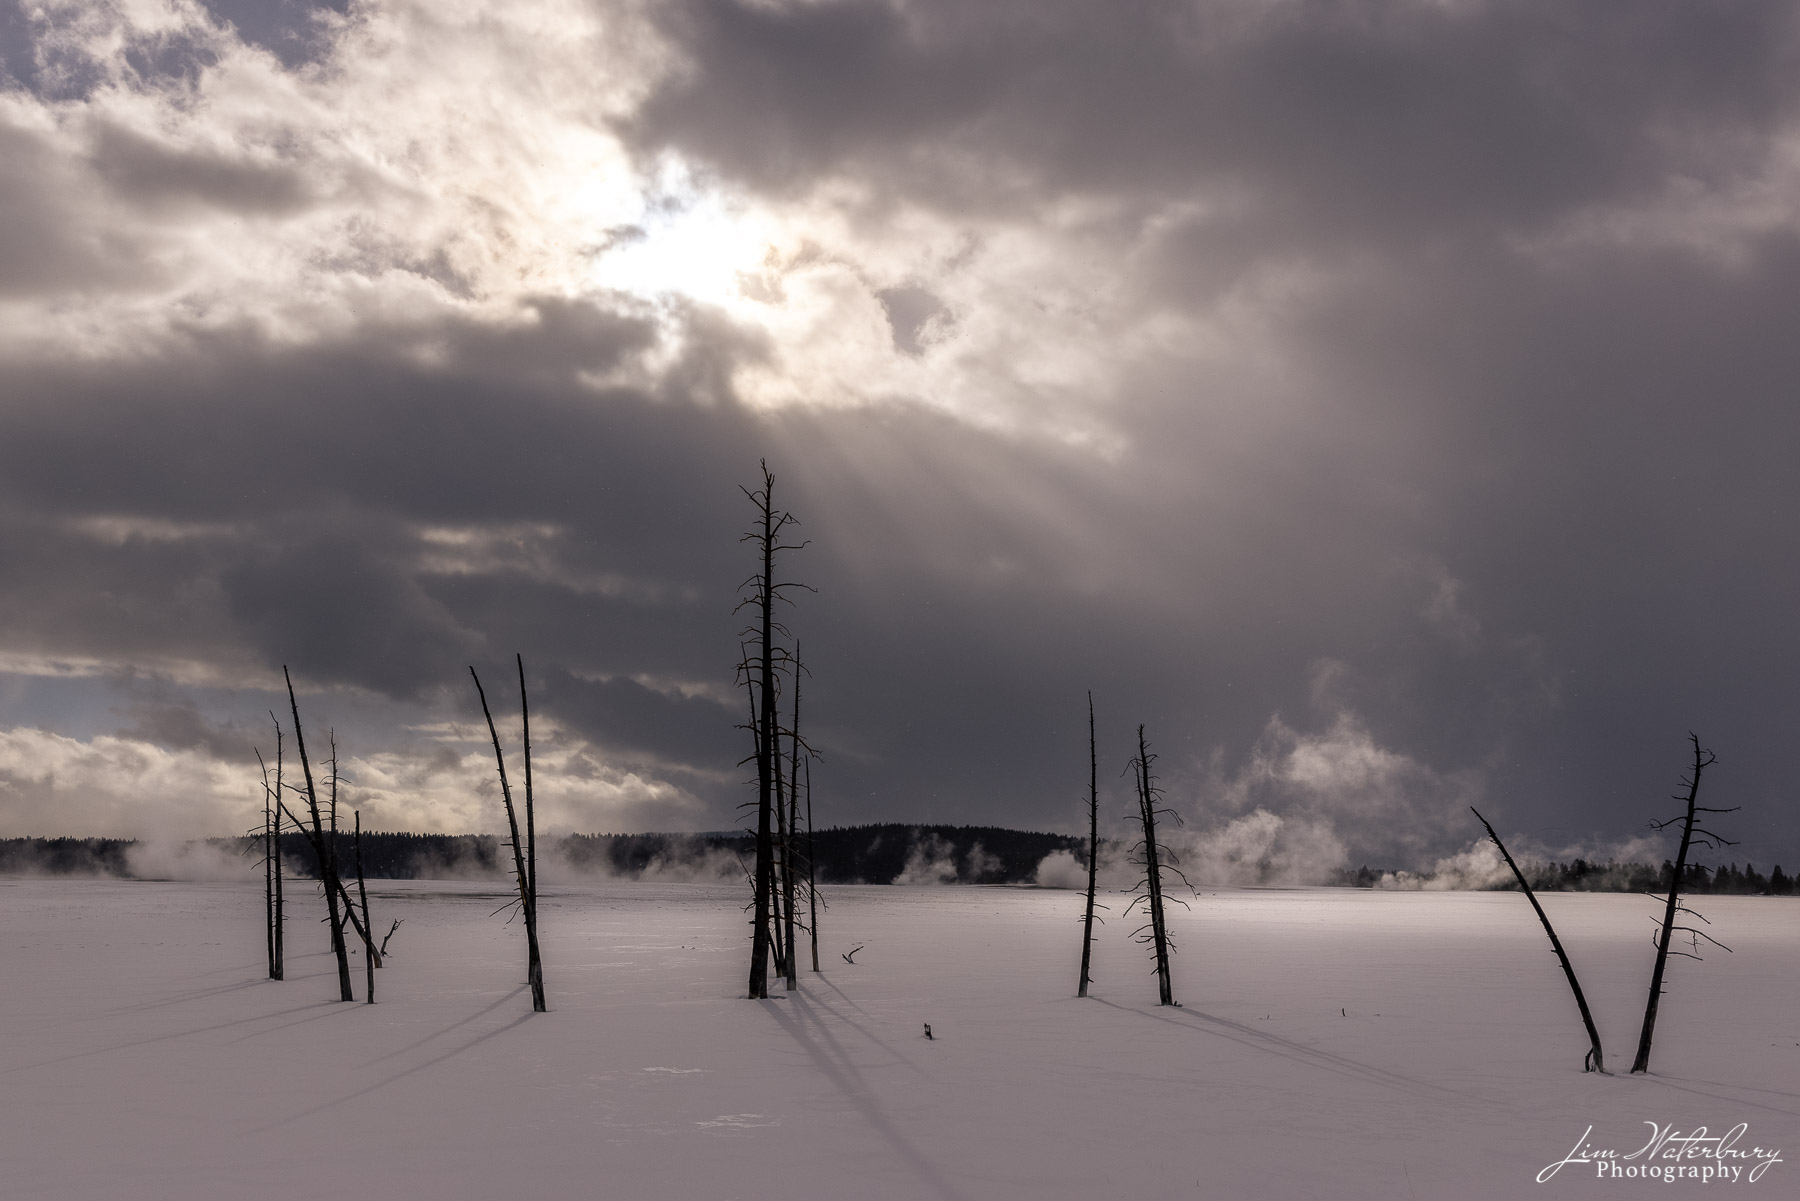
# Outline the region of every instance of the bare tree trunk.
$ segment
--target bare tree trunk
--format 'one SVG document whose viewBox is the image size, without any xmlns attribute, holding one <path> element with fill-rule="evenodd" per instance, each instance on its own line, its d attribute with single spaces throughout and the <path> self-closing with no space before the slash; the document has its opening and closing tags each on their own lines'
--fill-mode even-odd
<svg viewBox="0 0 1800 1201">
<path fill-rule="evenodd" d="M 1662 829 L 1679 822 L 1682 833 L 1657 944 L 1657 952 L 1638 1046 L 1631 1073 L 1646 1073 L 1663 985 L 1672 934 L 1678 930 L 1692 934 L 1696 942 L 1703 937 L 1716 945 L 1724 945 L 1690 927 L 1676 925 L 1679 912 L 1693 913 L 1679 902 L 1690 847 L 1696 839 L 1710 846 L 1733 845 L 1730 841 L 1696 825 L 1697 813 L 1720 813 L 1733 811 L 1696 806 L 1702 771 L 1716 761 L 1716 756 L 1702 748 L 1695 734 L 1690 733 L 1693 755 L 1691 774 L 1684 782 L 1688 786 L 1684 815 L 1651 825 Z"/>
<path fill-rule="evenodd" d="M 795 933 L 795 897 L 796 875 L 794 861 L 798 844 L 797 832 L 799 771 L 801 744 L 799 729 L 800 684 L 801 670 L 798 639 L 796 639 L 792 658 L 794 694 L 791 725 L 789 733 L 791 752 L 788 780 L 784 843 L 782 859 L 787 952 L 786 988 L 790 992 L 797 988 L 798 954 Z"/>
<path fill-rule="evenodd" d="M 1087 997 L 1091 978 L 1090 972 L 1096 904 L 1097 866 L 1098 853 L 1097 824 L 1098 801 L 1097 790 L 1097 745 L 1092 695 L 1090 690 L 1088 697 L 1090 736 L 1090 836 L 1088 852 L 1088 878 L 1084 924 L 1084 934 L 1078 997 Z"/>
<path fill-rule="evenodd" d="M 265 818 L 262 830 L 264 857 L 265 895 L 265 925 L 268 979 L 280 979 L 276 964 L 275 939 L 275 908 L 272 869 L 272 825 L 270 799 L 271 792 L 267 768 L 258 749 L 257 756 L 262 775 L 265 798 Z"/>
<path fill-rule="evenodd" d="M 772 501 L 773 477 L 764 461 L 762 465 L 762 489 L 748 493 L 758 510 L 760 529 L 746 536 L 759 543 L 760 567 L 749 602 L 757 611 L 757 650 L 752 674 L 760 696 L 753 693 L 753 720 L 756 725 L 756 747 L 758 788 L 754 878 L 752 952 L 747 991 L 751 999 L 767 999 L 772 881 L 773 877 L 771 824 L 776 750 L 774 743 L 775 714 L 774 591 L 773 568 L 780 527 Z"/>
<path fill-rule="evenodd" d="M 529 876 L 515 809 L 497 733 L 484 692 L 475 669 L 471 665 L 470 670 L 476 687 L 495 753 L 503 800 L 508 821 L 521 909 L 529 934 L 532 918 Z M 537 966 L 528 956 L 528 978 L 532 984 L 534 1012 L 546 1012 L 547 1006 L 542 986 L 541 970 L 533 971 Z"/>
<path fill-rule="evenodd" d="M 534 802 L 528 703 L 522 653 L 516 654 L 521 695 L 523 752 L 525 779 L 526 841 L 529 901 L 525 917 L 528 946 L 528 975 L 534 998 L 534 1011 L 547 1012 L 538 934 L 538 883 L 536 871 Z"/>
<path fill-rule="evenodd" d="M 328 905 L 332 950 L 336 959 L 341 1001 L 354 1001 L 343 922 L 338 906 L 339 894 L 342 890 L 335 852 L 335 839 L 328 843 L 319 808 L 317 793 L 304 743 L 303 732 L 291 679 L 284 665 L 284 677 L 290 697 L 290 708 L 296 728 L 296 741 L 303 768 L 305 787 L 313 828 L 315 853 L 318 857 L 322 881 Z M 332 832 L 335 836 L 335 812 Z"/>
<path fill-rule="evenodd" d="M 789 970 L 789 958 L 784 937 L 784 893 L 781 886 L 789 845 L 786 814 L 785 787 L 779 750 L 779 729 L 776 736 L 774 791 L 774 849 L 777 859 L 773 867 L 771 899 L 772 935 L 775 973 L 785 978 Z"/>
<path fill-rule="evenodd" d="M 1561 965 L 1576 1000 L 1591 1046 L 1584 1060 L 1584 1071 L 1595 1071 L 1606 1075 L 1601 1041 L 1587 1002 L 1570 961 L 1550 921 L 1526 879 L 1490 823 L 1471 806 L 1471 810 L 1482 824 L 1504 859 L 1541 922 Z"/>
<path fill-rule="evenodd" d="M 814 833 L 810 781 L 810 757 L 805 763 L 806 787 L 806 811 L 808 824 L 807 837 L 807 880 L 810 916 L 809 929 L 813 972 L 819 972 L 818 937 L 819 933 L 816 883 Z"/>
<path fill-rule="evenodd" d="M 775 579 L 774 566 L 778 551 L 802 549 L 807 543 L 785 544 L 782 535 L 795 520 L 791 513 L 776 510 L 772 501 L 774 477 L 763 461 L 761 489 L 741 488 L 757 510 L 757 525 L 741 539 L 758 545 L 760 570 L 743 585 L 750 591 L 737 607 L 754 609 L 756 622 L 741 633 L 746 651 L 738 666 L 751 695 L 752 725 L 756 735 L 757 797 L 756 863 L 753 879 L 752 951 L 747 994 L 754 999 L 768 998 L 768 961 L 771 938 L 771 912 L 778 908 L 771 822 L 787 825 L 782 792 L 776 679 L 778 661 L 787 657 L 777 652 L 775 634 L 788 632 L 775 621 L 774 606 L 788 588 L 808 586 Z"/>
<path fill-rule="evenodd" d="M 1150 921 L 1134 933 L 1140 940 L 1153 946 L 1160 1004 L 1173 1005 L 1170 957 L 1173 945 L 1166 923 L 1162 874 L 1165 866 L 1179 874 L 1179 869 L 1162 863 L 1166 850 L 1159 845 L 1156 829 L 1156 819 L 1159 812 L 1174 812 L 1158 807 L 1160 791 L 1150 770 L 1154 757 L 1149 754 L 1143 725 L 1138 730 L 1137 786 L 1143 835 L 1141 864 L 1146 869 L 1141 891 L 1132 904 L 1144 903 Z"/>
<path fill-rule="evenodd" d="M 377 966 L 377 952 L 372 937 L 372 921 L 369 910 L 360 837 L 360 810 L 354 812 L 355 827 L 354 836 L 354 854 L 362 916 L 359 932 L 363 940 L 365 953 L 366 989 L 366 1004 L 375 1004 L 375 982 L 374 971 Z"/>
<path fill-rule="evenodd" d="M 273 815 L 273 856 L 272 860 L 274 900 L 273 913 L 273 979 L 284 979 L 284 929 L 285 917 L 281 853 L 281 800 L 283 784 L 283 746 L 282 733 L 277 720 L 277 759 L 274 792 L 276 802 Z"/>
<path fill-rule="evenodd" d="M 336 891 L 342 904 L 345 919 L 358 938 L 367 945 L 373 939 L 358 913 L 356 905 L 339 875 Z M 306 829 L 298 817 L 283 807 L 288 817 L 306 838 L 318 857 L 322 859 L 328 852 L 324 850 L 325 842 Z M 378 969 L 383 966 L 382 953 L 378 949 L 374 956 L 373 966 Z"/>
</svg>

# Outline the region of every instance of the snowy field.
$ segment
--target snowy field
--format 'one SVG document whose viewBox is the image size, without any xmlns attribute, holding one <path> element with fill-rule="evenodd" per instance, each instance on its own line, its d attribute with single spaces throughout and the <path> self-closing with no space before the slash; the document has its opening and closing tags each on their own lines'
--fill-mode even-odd
<svg viewBox="0 0 1800 1201">
<path fill-rule="evenodd" d="M 264 980 L 259 886 L 12 879 L 0 882 L 0 1195 L 11 1198 L 689 1199 L 1444 1198 L 1800 1196 L 1800 901 L 1710 898 L 1702 906 L 1734 953 L 1673 962 L 1650 1077 L 1583 1075 L 1584 1034 L 1544 936 L 1518 894 L 1219 890 L 1174 913 L 1176 1009 L 1158 1009 L 1146 954 L 1126 940 L 1120 899 L 1096 949 L 1096 997 L 1076 1000 L 1079 894 L 994 888 L 836 888 L 824 924 L 822 975 L 803 973 L 798 993 L 758 1004 L 742 999 L 747 953 L 738 890 L 702 885 L 608 883 L 547 888 L 541 903 L 550 1014 L 530 1014 L 520 928 L 488 914 L 505 896 L 491 884 L 383 881 L 373 894 L 378 927 L 402 916 L 374 1006 L 337 1004 L 318 897 L 302 883 L 293 895 L 287 982 Z M 1546 897 L 1582 976 L 1615 1070 L 1629 1067 L 1649 973 L 1652 901 L 1617 894 Z M 1597 1167 L 1572 1163 L 1541 1186 L 1534 1179 L 1580 1140 L 1623 1157 L 1646 1143 L 1651 1123 L 1716 1136 L 1747 1122 L 1738 1150 L 1782 1148 L 1755 1184 L 1597 1178 Z"/>
</svg>

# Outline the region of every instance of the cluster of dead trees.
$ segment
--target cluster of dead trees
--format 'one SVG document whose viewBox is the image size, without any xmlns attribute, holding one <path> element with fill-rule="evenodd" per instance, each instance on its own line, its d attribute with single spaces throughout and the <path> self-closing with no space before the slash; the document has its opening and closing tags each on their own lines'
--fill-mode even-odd
<svg viewBox="0 0 1800 1201">
<path fill-rule="evenodd" d="M 1158 822 L 1168 817 L 1180 824 L 1180 815 L 1163 804 L 1163 792 L 1152 769 L 1157 757 L 1150 752 L 1144 725 L 1137 727 L 1137 752 L 1125 770 L 1132 776 L 1137 803 L 1133 819 L 1142 835 L 1129 852 L 1130 861 L 1142 869 L 1125 912 L 1139 914 L 1146 920 L 1131 933 L 1135 941 L 1150 948 L 1160 1005 L 1178 1005 L 1172 993 L 1171 958 L 1177 947 L 1168 929 L 1166 906 L 1171 902 L 1187 907 L 1185 899 L 1167 895 L 1165 875 L 1177 878 L 1192 892 L 1192 887 L 1178 865 L 1177 855 L 1158 836 Z M 1099 852 L 1098 816 L 1099 812 L 1097 742 L 1092 692 L 1088 693 L 1088 720 L 1090 739 L 1089 836 L 1087 852 L 1088 874 L 1078 997 L 1088 996 L 1094 930 L 1099 906 L 1096 899 Z"/>
<path fill-rule="evenodd" d="M 289 696 L 295 746 L 302 770 L 303 784 L 285 781 L 285 730 L 272 712 L 275 734 L 275 763 L 272 775 L 259 749 L 256 753 L 263 770 L 264 820 L 261 831 L 265 890 L 266 941 L 269 979 L 284 979 L 285 894 L 280 845 L 284 820 L 303 835 L 316 860 L 318 878 L 327 904 L 327 918 L 342 1002 L 354 1001 L 346 925 L 352 928 L 364 948 L 367 1003 L 375 1003 L 375 970 L 381 966 L 386 945 L 401 922 L 396 919 L 378 948 L 374 938 L 362 861 L 359 811 L 353 813 L 353 861 L 358 897 L 353 900 L 344 882 L 339 848 L 338 793 L 340 777 L 334 732 L 328 738 L 330 748 L 323 805 L 307 749 L 293 684 L 284 666 L 284 678 Z M 307 820 L 296 817 L 288 804 L 289 797 L 305 799 Z"/>
<path fill-rule="evenodd" d="M 803 549 L 808 543 L 787 541 L 798 521 L 774 502 L 775 478 L 763 461 L 761 487 L 741 489 L 755 507 L 755 522 L 741 539 L 755 546 L 759 567 L 744 583 L 738 610 L 751 618 L 740 634 L 742 651 L 737 674 L 748 695 L 753 751 L 742 763 L 755 762 L 757 793 L 754 801 L 756 825 L 754 869 L 746 869 L 752 885 L 752 951 L 748 982 L 748 997 L 766 1000 L 771 955 L 790 992 L 798 986 L 798 932 L 806 932 L 811 942 L 811 970 L 818 973 L 818 898 L 811 846 L 812 818 L 810 766 L 815 755 L 800 731 L 801 680 L 805 674 L 798 641 L 777 615 L 778 606 L 791 605 L 790 591 L 811 586 L 778 578 L 777 567 L 781 555 Z M 805 796 L 805 840 L 799 833 L 802 792 Z M 808 915 L 804 920 L 798 915 L 803 893 Z M 784 700 L 789 713 L 785 726 L 781 718 Z"/>
<path fill-rule="evenodd" d="M 1669 956 L 1702 959 L 1703 946 L 1732 950 L 1703 929 L 1707 919 L 1683 902 L 1689 852 L 1697 845 L 1715 849 L 1736 844 L 1701 824 L 1708 816 L 1732 812 L 1737 809 L 1700 806 L 1697 802 L 1703 771 L 1716 762 L 1716 756 L 1702 746 L 1696 735 L 1689 733 L 1693 759 L 1681 783 L 1685 791 L 1671 798 L 1683 804 L 1683 811 L 1649 824 L 1654 831 L 1679 830 L 1679 847 L 1670 873 L 1666 896 L 1656 896 L 1664 909 L 1651 939 L 1656 952 L 1635 1058 L 1630 1071 L 1635 1074 L 1647 1072 Z M 1477 811 L 1472 810 L 1501 854 L 1543 926 L 1575 998 L 1590 1043 L 1584 1059 L 1584 1070 L 1606 1073 L 1602 1045 L 1593 1017 L 1567 952 L 1526 877 L 1493 828 Z"/>
<path fill-rule="evenodd" d="M 353 899 L 345 883 L 339 843 L 339 770 L 335 734 L 329 736 L 330 749 L 323 789 L 315 779 L 292 682 L 284 666 L 295 746 L 302 772 L 301 784 L 286 780 L 286 732 L 274 714 L 275 752 L 273 771 L 257 749 L 263 779 L 264 819 L 260 832 L 265 889 L 266 941 L 269 979 L 283 980 L 286 902 L 280 845 L 284 823 L 301 833 L 313 855 L 326 904 L 331 946 L 336 963 L 341 1001 L 354 1001 L 346 926 L 353 930 L 364 951 L 367 1003 L 375 1003 L 375 970 L 382 967 L 387 945 L 404 919 L 395 919 L 377 946 L 366 886 L 359 811 L 353 811 L 352 862 L 358 891 Z M 536 1013 L 547 1009 L 538 933 L 538 905 L 535 813 L 528 698 L 522 656 L 517 656 L 522 722 L 524 829 L 523 838 L 499 735 L 477 672 L 470 668 L 494 751 L 509 831 L 519 897 L 502 909 L 517 908 L 523 920 L 527 944 L 527 977 Z M 296 816 L 287 799 L 305 799 L 305 818 Z"/>
</svg>

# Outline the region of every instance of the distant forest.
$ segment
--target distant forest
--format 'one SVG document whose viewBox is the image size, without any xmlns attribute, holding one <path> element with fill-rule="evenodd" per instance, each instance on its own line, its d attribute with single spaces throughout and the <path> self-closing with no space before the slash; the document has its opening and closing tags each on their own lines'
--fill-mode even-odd
<svg viewBox="0 0 1800 1201">
<path fill-rule="evenodd" d="M 816 834 L 816 868 L 821 884 L 890 884 L 898 881 L 1030 885 L 1040 862 L 1054 851 L 1068 851 L 1085 864 L 1085 840 L 1076 836 L 975 826 L 889 824 L 826 828 Z M 753 863 L 753 835 L 745 832 L 572 835 L 543 841 L 559 874 L 662 879 L 743 879 L 739 866 Z M 508 865 L 502 841 L 496 836 L 364 832 L 363 859 L 369 878 L 402 879 L 501 876 Z M 133 839 L 0 838 L 0 875 L 90 875 L 156 879 L 167 855 L 137 858 Z M 1546 891 L 1667 892 L 1674 865 L 1575 861 L 1522 864 L 1534 890 Z M 1796 882 L 1777 865 L 1766 877 L 1751 864 L 1688 867 L 1683 893 L 1793 896 Z M 1329 883 L 1349 887 L 1430 887 L 1434 877 L 1363 867 L 1338 873 Z M 301 835 L 283 836 L 283 860 L 295 875 L 312 875 L 312 854 Z M 222 856 L 251 859 L 261 851 L 258 839 L 205 839 Z M 348 863 L 350 836 L 340 833 L 340 847 Z M 1517 888 L 1509 878 L 1492 888 Z"/>
<path fill-rule="evenodd" d="M 1667 894 L 1672 882 L 1674 864 L 1666 859 L 1659 868 L 1637 862 L 1597 864 L 1578 858 L 1568 863 L 1521 863 L 1521 868 L 1534 891 L 1645 892 Z M 1790 896 L 1796 893 L 1796 881 L 1777 864 L 1766 877 L 1748 862 L 1741 869 L 1734 863 L 1712 868 L 1690 863 L 1686 868 L 1681 893 L 1688 894 Z M 1402 886 L 1430 886 L 1436 879 L 1431 873 L 1415 874 L 1377 870 L 1366 867 L 1340 872 L 1334 883 L 1346 886 L 1371 888 L 1403 882 Z M 1488 886 L 1493 890 L 1517 890 L 1517 883 L 1509 877 Z"/>
<path fill-rule="evenodd" d="M 911 872 L 909 879 L 975 884 L 1031 884 L 1041 859 L 1059 849 L 1083 855 L 1084 841 L 1074 836 L 976 826 L 881 824 L 819 830 L 815 839 L 816 870 L 821 884 L 892 883 Z M 553 859 L 546 880 L 562 872 L 627 878 L 742 879 L 738 864 L 754 863 L 754 835 L 744 832 L 571 835 L 540 840 L 541 851 Z M 505 846 L 498 836 L 363 832 L 363 864 L 369 878 L 405 879 L 501 876 L 510 866 Z M 0 874 L 80 874 L 135 878 L 155 878 L 133 854 L 133 839 L 0 839 Z M 283 862 L 298 876 L 313 875 L 312 852 L 301 834 L 285 833 L 282 839 Z M 258 838 L 205 839 L 207 845 L 227 855 L 258 856 L 262 847 Z M 340 852 L 349 863 L 350 837 L 339 831 Z"/>
</svg>

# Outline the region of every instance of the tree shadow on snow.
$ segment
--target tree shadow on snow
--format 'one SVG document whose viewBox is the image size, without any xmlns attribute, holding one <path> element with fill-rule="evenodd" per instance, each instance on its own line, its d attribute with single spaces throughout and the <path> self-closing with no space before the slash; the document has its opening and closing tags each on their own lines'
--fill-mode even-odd
<svg viewBox="0 0 1800 1201">
<path fill-rule="evenodd" d="M 943 1201 L 969 1201 L 900 1131 L 883 1112 L 849 1054 L 801 992 L 787 995 L 796 1004 L 790 1014 L 770 1003 L 764 1008 L 809 1056 L 814 1064 L 932 1193 Z M 879 1045 L 886 1045 L 859 1029 Z"/>
<path fill-rule="evenodd" d="M 1287 1039 L 1275 1034 L 1187 1007 L 1174 1008 L 1166 1012 L 1145 1011 L 1095 997 L 1089 999 L 1119 1011 L 1208 1034 L 1309 1067 L 1341 1075 L 1365 1084 L 1373 1084 L 1408 1092 L 1422 1090 L 1481 1104 L 1492 1104 L 1486 1098 L 1420 1080 Z"/>
<path fill-rule="evenodd" d="M 83 1050 L 46 1060 L 0 1069 L 0 1075 L 67 1062 L 79 1059 L 206 1033 L 296 1013 L 304 1012 L 324 1006 L 336 1006 L 340 1002 L 320 1001 L 304 1005 L 162 1034 L 136 1040 Z"/>
<path fill-rule="evenodd" d="M 406 1078 L 458 1056 L 489 1040 L 509 1032 L 537 1015 L 527 1011 L 505 1025 L 486 1032 L 420 1063 L 338 1097 L 320 1103 L 298 1113 L 252 1129 L 246 1133 L 261 1133 L 294 1123 L 370 1094 Z M 508 995 L 515 996 L 525 989 L 521 988 Z"/>
</svg>

